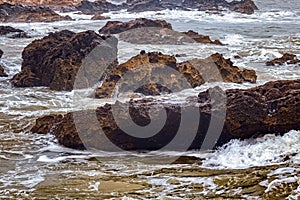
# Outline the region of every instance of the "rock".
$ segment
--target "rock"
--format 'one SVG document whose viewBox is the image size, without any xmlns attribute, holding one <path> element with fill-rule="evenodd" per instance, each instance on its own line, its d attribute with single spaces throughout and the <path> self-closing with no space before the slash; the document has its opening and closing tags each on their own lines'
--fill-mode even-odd
<svg viewBox="0 0 300 200">
<path fill-rule="evenodd" d="M 103 50 L 107 52 L 111 51 L 115 52 L 116 57 L 117 39 L 113 37 L 107 37 L 99 35 L 93 31 L 89 31 L 78 33 L 77 34 L 70 31 L 64 30 L 56 33 L 51 33 L 47 36 L 41 39 L 34 41 L 25 48 L 22 54 L 23 61 L 22 65 L 21 72 L 15 75 L 11 81 L 15 87 L 27 87 L 42 86 L 49 87 L 53 90 L 64 90 L 71 91 L 73 88 L 75 79 L 78 71 L 82 64 L 83 59 L 96 47 Z M 91 79 L 95 78 L 99 81 L 100 77 L 97 73 L 89 72 L 89 74 L 95 74 L 95 77 L 88 77 Z M 83 84 L 90 83 L 96 80 L 82 80 Z M 85 70 L 98 70 L 92 67 Z M 91 87 L 90 85 L 86 87 Z"/>
<path fill-rule="evenodd" d="M 0 4 L 0 22 L 50 22 L 66 20 L 73 20 L 68 16 L 64 17 L 59 15 L 50 9 L 51 8 L 36 6 L 26 6 L 21 4 L 17 4 L 13 5 L 8 3 L 2 3 L 4 4 Z"/>
<path fill-rule="evenodd" d="M 100 29 L 99 32 L 101 34 L 116 34 L 130 30 L 138 28 L 150 27 L 163 28 L 172 29 L 172 25 L 164 20 L 153 20 L 144 18 L 140 18 L 138 19 L 132 20 L 128 22 L 114 21 L 108 21 L 105 26 Z"/>
<path fill-rule="evenodd" d="M 82 0 L 80 4 L 76 6 L 76 9 L 80 11 L 85 14 L 90 14 L 101 13 L 99 14 L 111 11 L 115 11 L 123 9 L 122 6 L 116 5 L 109 2 L 105 0 L 92 1 Z"/>
<path fill-rule="evenodd" d="M 111 105 L 107 104 L 94 110 L 78 111 L 66 114 L 59 122 L 52 124 L 52 132 L 57 138 L 59 143 L 70 148 L 81 149 L 88 147 L 96 148 L 102 150 L 111 150 L 111 143 L 124 150 L 158 150 L 167 145 L 174 140 L 175 135 L 181 138 L 178 143 L 166 150 L 174 150 L 200 149 L 207 132 L 209 123 L 221 123 L 210 120 L 222 119 L 222 115 L 225 115 L 224 126 L 220 126 L 220 135 L 216 141 L 212 141 L 212 146 L 218 147 L 226 143 L 232 139 L 243 139 L 266 134 L 283 134 L 291 130 L 300 130 L 300 103 L 299 99 L 300 91 L 300 80 L 292 80 L 284 81 L 280 81 L 270 82 L 264 85 L 248 89 L 231 89 L 222 94 L 218 88 L 214 88 L 209 91 L 202 92 L 195 98 L 190 98 L 187 102 L 179 103 L 169 103 L 161 100 L 145 99 L 123 103 L 117 102 Z M 147 125 L 151 122 L 152 125 L 161 124 L 161 106 L 166 110 L 166 119 L 161 129 L 155 135 L 148 137 L 144 131 L 145 137 L 135 137 L 123 130 L 137 130 L 131 126 L 138 125 L 143 127 Z M 199 120 L 192 114 L 194 111 L 200 115 Z M 199 125 L 198 129 L 193 130 L 195 121 Z M 225 104 L 221 103 L 220 98 L 226 98 Z M 184 127 L 184 132 L 179 132 L 179 127 Z M 211 100 L 211 94 L 218 96 Z M 148 112 L 151 107 L 151 120 Z M 182 121 L 181 117 L 185 117 L 185 122 Z M 226 108 L 226 114 L 221 110 Z M 195 133 L 196 137 L 189 137 Z M 115 122 L 116 116 L 119 123 Z M 103 132 L 98 132 L 100 127 Z M 80 138 L 77 131 L 80 130 Z M 113 112 L 119 114 L 114 116 Z M 40 122 L 37 127 L 41 126 Z M 211 135 L 214 137 L 219 135 Z M 93 116 L 96 117 L 93 121 Z M 135 124 L 133 125 L 131 119 Z"/>
<path fill-rule="evenodd" d="M 233 1 L 229 3 L 231 11 L 232 10 L 240 13 L 247 14 L 253 14 L 255 10 L 258 10 L 257 6 L 255 4 L 252 0 L 243 0 L 241 1 Z"/>
<path fill-rule="evenodd" d="M 17 33 L 7 37 L 10 38 L 15 39 L 20 38 L 30 38 L 32 37 L 27 34 L 28 33 L 23 32 L 19 32 L 21 33 Z"/>
<path fill-rule="evenodd" d="M 90 19 L 95 20 L 103 20 L 110 19 L 110 17 L 102 16 L 102 15 L 98 13 L 96 14 Z"/>
<path fill-rule="evenodd" d="M 26 33 L 22 30 L 18 29 L 8 26 L 0 26 L 0 35 L 4 35 L 8 36 L 8 38 L 29 38 L 31 37 L 26 34 L 28 33 Z"/>
<path fill-rule="evenodd" d="M 8 76 L 5 72 L 4 67 L 0 65 L 0 77 L 8 77 Z"/>
<path fill-rule="evenodd" d="M 8 76 L 4 71 L 4 67 L 0 65 L 0 77 L 7 77 Z M 1 58 L 4 52 L 0 49 L 0 58 Z"/>
<path fill-rule="evenodd" d="M 186 32 L 183 32 L 183 34 L 185 34 L 194 40 L 199 43 L 209 44 L 224 45 L 218 40 L 216 40 L 212 41 L 209 36 L 200 35 L 200 34 L 191 30 L 190 30 Z"/>
<path fill-rule="evenodd" d="M 43 116 L 36 120 L 36 124 L 35 125 L 31 130 L 32 132 L 40 134 L 46 134 L 51 132 L 52 131 L 51 129 L 53 125 L 61 121 L 63 117 L 63 115 L 59 114 L 50 114 L 52 115 Z"/>
<path fill-rule="evenodd" d="M 296 56 L 297 55 L 286 53 L 280 58 L 277 58 L 271 61 L 266 62 L 267 67 L 268 66 L 283 65 L 284 63 L 291 64 L 295 64 L 300 63 L 300 62 L 299 58 L 298 60 Z"/>
<path fill-rule="evenodd" d="M 17 4 L 21 3 L 25 5 L 34 5 L 51 6 L 55 7 L 60 6 L 74 6 L 80 3 L 82 1 L 80 0 L 41 0 L 10 0 L 8 1 L 12 4 Z M 0 0 L 0 4 L 7 2 L 7 0 Z"/>
<path fill-rule="evenodd" d="M 23 30 L 14 28 L 10 26 L 0 26 L 0 35 L 6 35 L 12 33 L 20 33 L 24 32 Z"/>
<path fill-rule="evenodd" d="M 164 10 L 167 8 L 163 6 L 162 6 L 159 0 L 138 0 L 131 3 L 131 4 L 127 10 L 130 12 L 136 12 L 153 11 L 159 11 Z"/>
<path fill-rule="evenodd" d="M 254 70 L 240 69 L 238 67 L 234 66 L 230 59 L 226 59 L 220 54 L 214 54 L 205 59 L 196 59 L 181 63 L 176 63 L 176 58 L 173 56 L 163 55 L 162 53 L 154 52 L 147 53 L 143 52 L 122 64 L 112 68 L 111 74 L 103 81 L 102 85 L 95 90 L 95 98 L 105 98 L 112 97 L 117 91 L 117 94 L 131 92 L 137 92 L 146 95 L 158 95 L 162 93 L 169 93 L 183 90 L 184 89 L 197 87 L 207 82 L 216 81 L 220 81 L 240 83 L 247 81 L 254 83 L 256 82 L 256 74 Z M 206 74 L 206 80 L 201 76 Z"/>
</svg>

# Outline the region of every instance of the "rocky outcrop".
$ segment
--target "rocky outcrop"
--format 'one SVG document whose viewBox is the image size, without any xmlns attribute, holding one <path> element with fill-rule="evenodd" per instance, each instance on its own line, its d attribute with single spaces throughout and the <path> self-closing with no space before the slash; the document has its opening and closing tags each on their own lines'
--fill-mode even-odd
<svg viewBox="0 0 300 200">
<path fill-rule="evenodd" d="M 255 10 L 258 10 L 257 6 L 255 4 L 252 0 L 244 0 L 240 1 L 231 1 L 233 2 L 229 3 L 230 9 L 231 10 L 241 13 L 246 14 L 253 14 Z"/>
<path fill-rule="evenodd" d="M 0 77 L 7 77 L 8 76 L 4 71 L 4 67 L 0 65 Z M 0 60 L 4 52 L 0 49 Z"/>
<path fill-rule="evenodd" d="M 8 2 L 12 4 L 17 4 L 21 3 L 27 5 L 37 5 L 48 6 L 52 6 L 56 7 L 59 6 L 73 6 L 77 5 L 82 1 L 80 0 L 8 0 L 0 0 L 0 4 L 7 2 Z"/>
<path fill-rule="evenodd" d="M 103 20 L 110 19 L 110 17 L 102 16 L 102 15 L 98 13 L 96 14 L 90 19 L 95 20 Z"/>
<path fill-rule="evenodd" d="M 218 40 L 212 41 L 209 36 L 202 35 L 198 33 L 191 30 L 186 32 L 182 32 L 174 31 L 171 24 L 164 20 L 154 20 L 143 18 L 137 18 L 139 19 L 132 20 L 128 22 L 114 21 L 108 21 L 105 26 L 100 29 L 99 32 L 101 34 L 119 34 L 119 38 L 120 40 L 136 44 L 173 44 L 196 43 L 209 44 L 220 45 L 224 45 Z"/>
<path fill-rule="evenodd" d="M 256 74 L 254 70 L 240 69 L 238 67 L 234 66 L 230 59 L 226 59 L 220 54 L 214 54 L 205 59 L 196 59 L 178 64 L 175 57 L 156 52 L 144 53 L 146 52 L 143 52 L 124 63 L 112 68 L 111 74 L 105 79 L 100 87 L 95 90 L 95 98 L 104 98 L 111 97 L 117 93 L 135 92 L 142 93 L 146 95 L 158 95 L 162 93 L 167 93 L 179 91 L 185 89 L 199 86 L 206 82 L 215 81 L 220 81 L 240 83 L 247 81 L 254 83 L 256 82 Z M 168 87 L 163 87 L 164 85 Z"/>
<path fill-rule="evenodd" d="M 206 44 L 210 44 L 223 45 L 219 40 L 216 40 L 212 41 L 209 36 L 201 35 L 198 33 L 191 30 L 190 30 L 186 32 L 183 32 L 183 34 L 187 35 L 189 37 L 193 40 L 198 43 Z"/>
<path fill-rule="evenodd" d="M 0 26 L 0 34 L 1 36 L 4 35 L 8 36 L 10 38 L 29 38 L 31 37 L 27 35 L 27 33 L 22 30 L 18 29 L 8 26 Z"/>
<path fill-rule="evenodd" d="M 92 1 L 82 0 L 80 4 L 76 6 L 76 9 L 80 11 L 85 14 L 90 14 L 101 13 L 99 14 L 111 11 L 115 11 L 123 9 L 123 7 L 119 5 L 116 5 L 105 0 Z"/>
<path fill-rule="evenodd" d="M 100 29 L 99 32 L 101 34 L 116 34 L 130 30 L 139 28 L 150 27 L 163 28 L 172 29 L 172 25 L 164 20 L 153 20 L 144 18 L 140 18 L 138 19 L 132 20 L 128 22 L 114 21 L 108 21 L 105 26 Z"/>
<path fill-rule="evenodd" d="M 92 147 L 103 150 L 108 150 L 111 146 L 108 144 L 113 144 L 124 150 L 159 150 L 175 140 L 178 142 L 167 150 L 199 149 L 208 143 L 202 144 L 207 134 L 216 134 L 207 137 L 212 138 L 218 136 L 216 140 L 211 141 L 213 147 L 219 146 L 225 144 L 232 138 L 243 139 L 266 134 L 282 134 L 292 130 L 300 130 L 300 80 L 290 80 L 288 81 L 280 81 L 270 82 L 264 85 L 244 90 L 236 89 L 231 89 L 222 93 L 220 89 L 216 88 L 201 93 L 195 98 L 190 98 L 187 102 L 181 103 L 169 103 L 162 101 L 150 99 L 137 100 L 126 103 L 117 102 L 111 105 L 107 104 L 94 110 L 79 111 L 67 114 L 58 122 L 54 122 L 51 127 L 47 118 L 40 118 L 32 130 L 38 130 L 46 125 L 48 130 L 52 130 L 59 143 L 68 147 L 79 149 L 83 149 L 86 147 Z M 161 110 L 162 106 L 166 112 L 166 116 L 163 128 L 157 131 L 157 134 L 148 137 L 144 131 L 144 136 L 135 137 L 124 130 L 136 130 L 134 126 L 138 125 L 143 127 L 150 124 L 155 125 L 161 125 Z M 220 135 L 213 131 L 209 132 L 208 130 L 215 127 L 209 127 L 209 123 L 221 123 Z M 222 119 L 223 114 L 225 118 L 224 124 L 217 119 Z M 220 101 L 222 98 L 226 99 L 225 104 Z M 148 112 L 151 107 L 151 120 Z M 200 126 L 194 130 L 195 123 Z M 200 118 L 194 117 L 200 114 Z M 78 129 L 80 132 L 80 138 L 78 134 Z M 186 119 L 182 121 L 182 116 Z M 179 130 L 184 127 L 184 131 Z M 131 120 L 136 123 L 132 124 Z M 118 120 L 116 123 L 116 116 Z"/>
<path fill-rule="evenodd" d="M 295 64 L 300 63 L 300 62 L 299 58 L 298 60 L 296 56 L 297 55 L 286 53 L 280 58 L 277 58 L 271 61 L 266 62 L 266 65 L 269 66 L 282 65 L 286 63 L 287 64 Z"/>
<path fill-rule="evenodd" d="M 8 3 L 2 3 L 4 4 L 0 4 L 0 22 L 49 22 L 67 20 L 72 20 L 69 16 L 64 17 L 59 15 L 50 9 L 51 8 L 36 6 L 26 6 L 21 4 L 17 4 L 13 5 Z"/>
<path fill-rule="evenodd" d="M 107 37 L 99 35 L 93 31 L 88 31 L 75 34 L 77 33 L 65 30 L 55 33 L 51 33 L 47 36 L 41 39 L 34 41 L 25 48 L 22 54 L 23 60 L 21 72 L 14 76 L 11 82 L 16 87 L 23 87 L 46 86 L 53 90 L 72 90 L 77 73 L 82 64 L 83 59 L 96 47 L 108 52 L 111 48 L 115 55 L 116 59 L 117 38 L 111 37 Z M 92 67 L 85 70 L 98 70 Z M 92 71 L 88 71 L 89 74 L 94 74 Z M 95 77 L 99 80 L 101 77 Z M 97 76 L 96 72 L 95 76 Z"/>
</svg>

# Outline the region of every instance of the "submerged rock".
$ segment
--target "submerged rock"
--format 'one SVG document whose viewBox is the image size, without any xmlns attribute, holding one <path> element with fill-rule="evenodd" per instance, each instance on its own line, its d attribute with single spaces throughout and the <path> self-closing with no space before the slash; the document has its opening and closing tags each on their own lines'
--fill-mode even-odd
<svg viewBox="0 0 300 200">
<path fill-rule="evenodd" d="M 132 20 L 128 22 L 114 21 L 108 21 L 105 26 L 100 29 L 99 32 L 101 34 L 116 34 L 130 30 L 139 28 L 150 27 L 163 28 L 172 29 L 172 25 L 164 20 L 154 20 L 143 18 L 137 18 L 139 19 Z"/>
<path fill-rule="evenodd" d="M 98 13 L 96 14 L 90 19 L 95 20 L 103 20 L 110 19 L 110 17 L 102 16 L 102 15 Z"/>
<path fill-rule="evenodd" d="M 18 4 L 13 5 L 8 3 L 2 3 L 4 4 L 0 4 L 0 22 L 49 22 L 67 20 L 73 20 L 68 16 L 64 17 L 59 15 L 49 8 L 45 7 L 35 6 L 30 6 L 26 5 Z"/>
<path fill-rule="evenodd" d="M 221 123 L 220 135 L 214 135 L 208 136 L 209 138 L 218 136 L 217 140 L 210 141 L 215 147 L 225 144 L 232 138 L 243 139 L 266 134 L 282 134 L 292 130 L 300 130 L 300 80 L 290 80 L 288 81 L 280 81 L 270 82 L 264 85 L 244 90 L 236 89 L 232 89 L 228 90 L 223 94 L 220 89 L 215 88 L 205 92 L 200 93 L 197 98 L 191 98 L 188 102 L 182 103 L 170 103 L 159 100 L 147 99 L 132 101 L 128 103 L 123 103 L 117 102 L 111 105 L 107 104 L 94 110 L 79 111 L 66 114 L 61 120 L 50 125 L 47 119 L 41 122 L 42 117 L 32 130 L 36 130 L 42 127 L 46 124 L 58 140 L 59 143 L 70 148 L 83 149 L 87 147 L 92 147 L 108 151 L 112 144 L 124 150 L 158 150 L 169 144 L 180 132 L 180 139 L 176 138 L 178 143 L 167 150 L 184 150 L 186 144 L 188 149 L 200 149 L 202 145 L 208 144 L 203 142 L 208 134 L 218 134 L 215 132 L 207 132 L 214 127 L 209 127 L 210 123 L 218 125 Z M 136 130 L 135 126 L 140 126 L 144 127 L 150 124 L 155 125 L 161 125 L 162 116 L 161 107 L 166 110 L 166 118 L 162 129 L 158 130 L 156 135 L 147 137 L 148 132 L 142 132 L 145 137 L 135 137 L 124 130 Z M 217 119 L 222 119 L 223 114 L 225 118 L 224 125 Z M 195 123 L 200 125 L 195 131 L 193 128 Z M 226 99 L 225 104 L 220 103 L 222 98 Z M 200 118 L 195 117 L 194 112 L 198 113 Z M 227 113 L 222 113 L 224 108 Z M 192 134 L 197 134 L 191 138 L 190 138 Z M 179 129 L 184 127 L 183 132 Z M 151 107 L 151 116 L 149 113 Z M 77 134 L 80 130 L 80 136 Z"/>
<path fill-rule="evenodd" d="M 254 70 L 240 69 L 238 67 L 234 66 L 230 59 L 226 59 L 220 54 L 214 54 L 205 59 L 196 59 L 178 64 L 175 57 L 156 52 L 144 53 L 146 52 L 143 52 L 124 63 L 112 68 L 111 74 L 105 79 L 100 87 L 95 90 L 95 98 L 103 98 L 112 97 L 118 87 L 117 93 L 135 92 L 142 93 L 146 95 L 157 95 L 164 93 L 178 92 L 184 89 L 193 88 L 201 85 L 207 82 L 216 81 L 220 81 L 240 83 L 247 81 L 254 83 L 256 82 L 256 74 Z"/>
<path fill-rule="evenodd" d="M 8 38 L 29 38 L 31 37 L 27 35 L 27 33 L 20 29 L 17 29 L 10 26 L 0 26 L 0 33 L 1 37 L 3 35 L 10 37 Z"/>
<path fill-rule="evenodd" d="M 296 56 L 297 55 L 286 53 L 280 58 L 277 58 L 271 61 L 266 62 L 266 65 L 269 66 L 282 65 L 286 63 L 289 64 L 295 64 L 300 63 L 300 62 L 299 58 L 298 60 Z"/>
<path fill-rule="evenodd" d="M 51 33 L 47 36 L 41 39 L 34 41 L 25 48 L 22 54 L 23 62 L 21 72 L 15 75 L 11 81 L 15 87 L 23 87 L 46 86 L 53 90 L 65 90 L 69 91 L 73 89 L 75 79 L 78 71 L 82 64 L 83 59 L 96 47 L 103 48 L 106 52 L 110 49 L 116 51 L 117 45 L 117 39 L 113 37 L 107 37 L 99 35 L 93 31 L 89 31 L 78 33 L 77 34 L 70 31 L 64 30 L 56 33 Z M 97 68 L 91 68 L 89 70 L 97 70 Z M 89 72 L 89 74 L 93 74 L 93 72 Z M 100 77 L 96 78 L 100 80 Z M 91 80 L 85 80 L 88 82 Z"/>
</svg>

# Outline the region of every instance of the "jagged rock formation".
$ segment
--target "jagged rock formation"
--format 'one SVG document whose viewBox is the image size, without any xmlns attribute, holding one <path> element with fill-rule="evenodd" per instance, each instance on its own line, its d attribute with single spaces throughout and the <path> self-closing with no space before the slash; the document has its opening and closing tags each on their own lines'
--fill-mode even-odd
<svg viewBox="0 0 300 200">
<path fill-rule="evenodd" d="M 105 79 L 100 87 L 95 90 L 95 98 L 103 98 L 112 97 L 118 87 L 118 93 L 137 92 L 147 95 L 158 95 L 162 93 L 167 93 L 179 91 L 185 89 L 199 86 L 206 82 L 215 81 L 220 81 L 240 83 L 247 81 L 254 83 L 256 80 L 256 74 L 254 70 L 240 69 L 238 67 L 234 66 L 230 59 L 226 59 L 220 54 L 214 54 L 205 59 L 196 59 L 178 64 L 175 57 L 156 52 L 144 53 L 146 52 L 143 52 L 124 63 L 112 68 L 110 75 Z"/>
<path fill-rule="evenodd" d="M 184 127 L 184 132 L 181 136 L 179 142 L 169 150 L 184 150 L 187 141 L 188 143 L 188 149 L 200 149 L 207 134 L 216 134 L 207 137 L 213 137 L 218 136 L 217 141 L 212 141 L 214 146 L 219 146 L 227 142 L 233 138 L 243 139 L 266 134 L 282 134 L 292 130 L 300 130 L 300 80 L 290 80 L 288 81 L 280 81 L 270 82 L 264 85 L 244 90 L 236 89 L 232 89 L 222 93 L 220 89 L 216 88 L 200 93 L 197 98 L 190 98 L 186 103 L 169 103 L 151 99 L 133 100 L 128 103 L 123 103 L 117 102 L 111 105 L 107 104 L 94 110 L 79 111 L 64 115 L 62 119 L 49 121 L 47 117 L 39 119 L 32 131 L 42 129 L 42 133 L 51 132 L 55 135 L 59 143 L 68 147 L 79 149 L 83 149 L 87 147 L 93 147 L 104 150 L 109 150 L 110 144 L 113 144 L 124 150 L 157 150 L 169 144 L 180 131 L 180 127 Z M 123 130 L 134 130 L 131 120 L 137 125 L 144 127 L 151 123 L 161 125 L 161 106 L 166 110 L 166 120 L 163 125 L 163 128 L 158 131 L 156 135 L 149 137 L 135 137 Z M 216 125 L 221 125 L 220 134 L 208 132 L 210 122 Z M 223 114 L 225 118 L 224 125 L 217 119 L 222 118 Z M 199 126 L 195 131 L 193 128 L 196 122 Z M 148 112 L 151 107 L 151 120 Z M 223 98 L 226 99 L 225 103 L 221 103 Z M 181 117 L 185 117 L 185 121 L 181 121 Z M 148 132 L 141 132 L 146 136 Z M 195 137 L 188 138 L 195 133 Z M 197 118 L 194 112 L 201 117 Z M 92 118 L 96 117 L 96 123 Z M 80 132 L 80 138 L 78 134 L 78 129 Z M 115 121 L 117 116 L 118 122 Z"/>
<path fill-rule="evenodd" d="M 65 30 L 55 33 L 51 33 L 47 36 L 41 39 L 34 41 L 24 49 L 22 56 L 23 60 L 21 72 L 14 76 L 11 82 L 16 87 L 23 87 L 46 86 L 53 90 L 72 90 L 74 86 L 74 82 L 78 71 L 82 64 L 83 59 L 96 47 L 100 47 L 103 43 L 108 43 L 112 46 L 103 47 L 107 52 L 109 48 L 114 49 L 116 54 L 117 39 L 113 37 L 107 37 L 99 35 L 93 31 L 88 31 L 75 34 L 77 33 Z M 97 68 L 91 68 L 87 70 L 97 70 Z M 89 72 L 89 74 L 93 74 L 93 72 Z"/>
</svg>

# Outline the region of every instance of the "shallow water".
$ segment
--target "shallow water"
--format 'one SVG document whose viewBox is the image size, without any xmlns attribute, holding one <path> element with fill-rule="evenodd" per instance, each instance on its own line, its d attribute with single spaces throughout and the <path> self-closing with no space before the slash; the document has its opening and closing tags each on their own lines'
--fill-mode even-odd
<svg viewBox="0 0 300 200">
<path fill-rule="evenodd" d="M 46 88 L 12 88 L 7 78 L 0 78 L 0 147 L 0 198 L 7 199 L 96 199 L 112 198 L 117 199 L 201 199 L 205 198 L 222 199 L 299 199 L 300 187 L 299 172 L 300 160 L 300 131 L 291 131 L 283 136 L 266 135 L 262 138 L 243 141 L 235 140 L 216 151 L 206 152 L 193 151 L 189 152 L 145 152 L 136 153 L 124 152 L 120 153 L 77 151 L 59 146 L 53 136 L 31 134 L 29 130 L 37 117 L 50 113 L 59 113 L 79 109 L 73 107 L 73 92 L 58 92 L 50 91 Z M 170 22 L 175 30 L 184 31 L 191 29 L 220 40 L 226 45 L 220 47 L 196 44 L 176 45 L 137 45 L 123 42 L 119 43 L 119 59 L 122 63 L 142 50 L 151 51 L 160 51 L 172 55 L 184 53 L 188 55 L 179 59 L 180 61 L 199 57 L 203 58 L 215 52 L 219 52 L 232 59 L 237 66 L 255 69 L 258 74 L 258 84 L 242 84 L 222 83 L 206 84 L 201 87 L 162 97 L 166 100 L 174 101 L 195 95 L 213 85 L 218 85 L 224 88 L 247 88 L 262 84 L 268 81 L 283 79 L 300 79 L 300 70 L 298 65 L 267 67 L 264 63 L 273 58 L 280 56 L 282 52 L 289 52 L 300 56 L 300 4 L 298 0 L 283 1 L 279 0 L 256 1 L 260 10 L 250 16 L 225 11 L 218 15 L 194 11 L 161 11 L 159 16 L 154 12 L 132 14 L 124 12 L 106 14 L 114 20 L 126 21 L 138 17 L 165 19 Z M 77 32 L 87 30 L 99 30 L 107 21 L 90 21 L 91 16 L 86 16 L 71 14 L 78 21 L 70 22 L 40 23 L 9 23 L 8 25 L 23 29 L 31 35 L 33 39 L 16 39 L 0 38 L 0 47 L 5 53 L 1 61 L 10 77 L 20 70 L 22 60 L 21 51 L 33 40 L 44 36 L 51 31 L 69 29 Z M 88 107 L 115 101 L 117 99 L 93 100 L 86 98 L 83 102 L 89 101 Z M 167 161 L 182 157 L 172 164 Z M 240 55 L 242 59 L 235 59 L 233 55 Z"/>
</svg>

